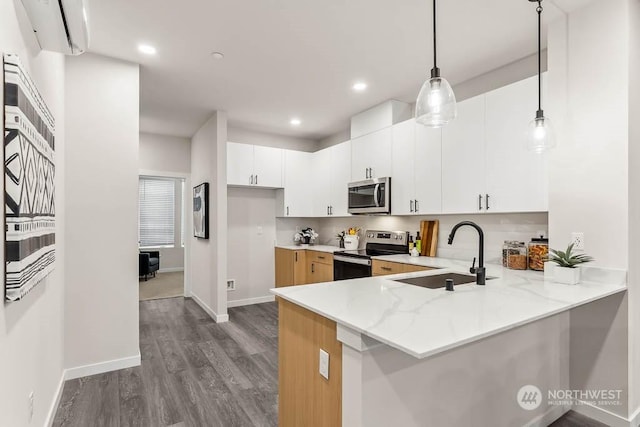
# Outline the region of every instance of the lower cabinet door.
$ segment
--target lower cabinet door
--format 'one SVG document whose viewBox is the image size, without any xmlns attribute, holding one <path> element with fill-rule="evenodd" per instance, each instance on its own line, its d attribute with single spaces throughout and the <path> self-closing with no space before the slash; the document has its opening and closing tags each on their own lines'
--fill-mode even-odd
<svg viewBox="0 0 640 427">
<path fill-rule="evenodd" d="M 320 263 L 312 261 L 308 262 L 307 275 L 307 283 L 317 283 L 328 282 L 333 281 L 333 266 L 329 264 Z"/>
</svg>

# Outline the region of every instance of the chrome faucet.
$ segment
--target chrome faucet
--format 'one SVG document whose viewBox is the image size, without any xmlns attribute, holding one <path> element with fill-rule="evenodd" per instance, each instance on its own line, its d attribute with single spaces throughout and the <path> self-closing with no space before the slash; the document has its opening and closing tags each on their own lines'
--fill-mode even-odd
<svg viewBox="0 0 640 427">
<path fill-rule="evenodd" d="M 455 225 L 452 230 L 448 238 L 448 243 L 450 246 L 453 242 L 456 233 L 459 228 L 463 226 L 469 226 L 474 228 L 478 231 L 479 237 L 479 260 L 478 267 L 475 267 L 475 258 L 472 266 L 469 271 L 476 274 L 476 283 L 479 285 L 485 285 L 486 273 L 484 265 L 484 235 L 483 231 L 480 226 L 473 222 L 469 221 L 464 221 Z"/>
</svg>

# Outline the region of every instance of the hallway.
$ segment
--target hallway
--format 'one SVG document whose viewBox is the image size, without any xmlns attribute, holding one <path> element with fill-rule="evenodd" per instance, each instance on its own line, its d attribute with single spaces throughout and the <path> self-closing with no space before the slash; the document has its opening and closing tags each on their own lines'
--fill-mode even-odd
<svg viewBox="0 0 640 427">
<path fill-rule="evenodd" d="M 140 302 L 140 346 L 142 358 L 141 366 L 69 381 L 65 385 L 53 426 L 61 426 L 273 426 L 277 425 L 277 359 L 277 304 L 269 303 L 229 309 L 230 323 L 217 324 L 191 299 L 172 298 Z"/>
</svg>

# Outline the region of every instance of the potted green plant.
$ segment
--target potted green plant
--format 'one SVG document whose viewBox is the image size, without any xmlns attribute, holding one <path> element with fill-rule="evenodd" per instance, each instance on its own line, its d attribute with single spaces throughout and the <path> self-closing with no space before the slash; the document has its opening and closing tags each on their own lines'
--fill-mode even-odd
<svg viewBox="0 0 640 427">
<path fill-rule="evenodd" d="M 593 261 L 592 257 L 585 254 L 579 254 L 573 253 L 574 244 L 570 244 L 565 251 L 561 251 L 550 249 L 549 261 L 554 263 L 557 265 L 553 271 L 553 279 L 555 282 L 573 285 L 579 283 L 580 279 L 580 269 L 576 268 L 581 264 Z"/>
</svg>

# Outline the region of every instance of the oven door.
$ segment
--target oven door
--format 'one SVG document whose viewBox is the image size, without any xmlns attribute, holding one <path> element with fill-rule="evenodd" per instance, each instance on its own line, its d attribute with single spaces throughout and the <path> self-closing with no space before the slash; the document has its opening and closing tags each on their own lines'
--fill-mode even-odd
<svg viewBox="0 0 640 427">
<path fill-rule="evenodd" d="M 338 255 L 334 255 L 334 260 L 333 264 L 334 268 L 334 281 L 360 278 L 373 276 L 372 275 L 371 259 L 348 257 Z"/>
<path fill-rule="evenodd" d="M 390 214 L 391 210 L 390 203 L 390 177 L 373 179 L 351 183 L 348 186 L 348 212 L 352 214 Z"/>
</svg>

